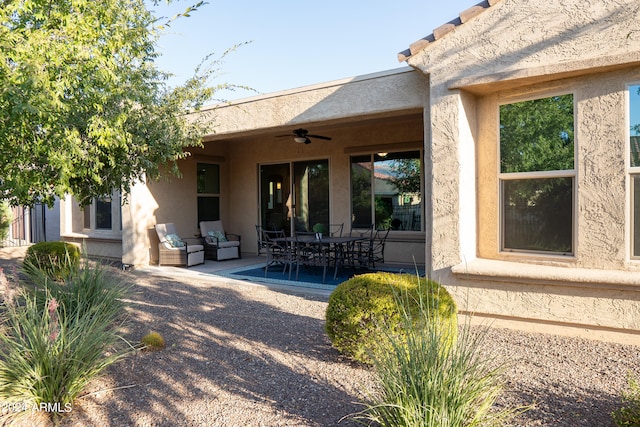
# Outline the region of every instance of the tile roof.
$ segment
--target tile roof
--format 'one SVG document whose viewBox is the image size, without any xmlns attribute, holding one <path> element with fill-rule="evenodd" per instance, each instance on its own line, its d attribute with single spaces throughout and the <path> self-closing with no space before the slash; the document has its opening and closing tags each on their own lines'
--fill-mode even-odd
<svg viewBox="0 0 640 427">
<path fill-rule="evenodd" d="M 398 61 L 401 62 L 405 61 L 412 56 L 425 49 L 432 43 L 440 39 L 456 27 L 464 24 L 474 17 L 502 0 L 485 0 L 460 13 L 458 18 L 448 22 L 433 30 L 433 33 L 411 44 L 407 50 L 398 53 Z"/>
</svg>

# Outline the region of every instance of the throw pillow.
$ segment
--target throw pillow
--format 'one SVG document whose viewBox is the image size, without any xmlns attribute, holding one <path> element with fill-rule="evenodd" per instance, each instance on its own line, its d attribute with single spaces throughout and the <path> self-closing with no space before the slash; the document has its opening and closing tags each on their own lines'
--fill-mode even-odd
<svg viewBox="0 0 640 427">
<path fill-rule="evenodd" d="M 228 240 L 227 239 L 224 233 L 219 231 L 209 231 L 208 234 L 212 239 L 216 239 L 220 242 L 225 242 Z"/>
<path fill-rule="evenodd" d="M 185 244 L 180 237 L 175 234 L 168 234 L 166 237 L 167 243 L 168 241 L 170 245 L 175 248 L 185 247 Z"/>
</svg>

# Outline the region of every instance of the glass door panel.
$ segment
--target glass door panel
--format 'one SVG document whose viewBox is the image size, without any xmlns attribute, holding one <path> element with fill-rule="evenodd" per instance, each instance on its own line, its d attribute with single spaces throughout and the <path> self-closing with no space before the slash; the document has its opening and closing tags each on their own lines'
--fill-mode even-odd
<svg viewBox="0 0 640 427">
<path fill-rule="evenodd" d="M 271 229 L 284 230 L 287 235 L 291 235 L 291 231 L 312 231 L 314 224 L 323 224 L 326 228 L 329 223 L 329 169 L 328 160 L 310 161 L 264 165 L 260 165 L 260 214 L 262 226 Z"/>
<path fill-rule="evenodd" d="M 261 225 L 266 228 L 271 229 L 284 230 L 288 233 L 290 229 L 289 222 L 291 218 L 290 210 L 292 205 L 290 195 L 290 163 L 282 163 L 284 164 L 260 165 L 260 199 Z"/>
<path fill-rule="evenodd" d="M 295 197 L 294 210 L 295 215 L 293 226 L 295 231 L 312 231 L 314 225 L 321 224 L 327 229 L 329 222 L 329 173 L 328 160 L 296 162 L 293 164 L 294 178 L 294 193 Z"/>
</svg>

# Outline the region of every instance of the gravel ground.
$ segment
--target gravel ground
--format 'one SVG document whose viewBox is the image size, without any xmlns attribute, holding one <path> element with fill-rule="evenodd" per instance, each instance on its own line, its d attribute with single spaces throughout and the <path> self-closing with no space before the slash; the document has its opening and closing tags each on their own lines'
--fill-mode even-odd
<svg viewBox="0 0 640 427">
<path fill-rule="evenodd" d="M 224 279 L 158 276 L 135 272 L 119 274 L 134 283 L 130 304 L 130 317 L 124 336 L 132 342 L 138 342 L 145 333 L 156 330 L 164 336 L 168 347 L 158 352 L 140 352 L 110 367 L 105 376 L 94 381 L 71 413 L 63 418 L 61 426 L 347 426 L 357 425 L 347 416 L 363 409 L 358 403 L 373 389 L 372 373 L 368 368 L 344 359 L 331 346 L 324 332 L 326 297 L 286 292 Z M 485 340 L 486 349 L 512 365 L 506 373 L 507 387 L 498 404 L 509 407 L 535 404 L 534 408 L 518 416 L 513 426 L 612 426 L 610 413 L 620 406 L 620 397 L 629 373 L 640 375 L 640 347 L 556 336 L 490 328 Z M 0 265 L 8 273 L 16 255 L 0 249 Z M 22 421 L 21 425 L 48 425 L 42 418 L 32 417 Z"/>
</svg>

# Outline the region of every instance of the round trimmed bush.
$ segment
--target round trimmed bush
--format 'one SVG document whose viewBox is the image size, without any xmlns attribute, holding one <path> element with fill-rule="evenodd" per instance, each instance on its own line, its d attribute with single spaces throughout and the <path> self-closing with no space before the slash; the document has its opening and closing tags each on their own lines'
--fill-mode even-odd
<svg viewBox="0 0 640 427">
<path fill-rule="evenodd" d="M 146 349 L 152 351 L 163 349 L 165 346 L 165 341 L 163 337 L 157 332 L 153 331 L 144 336 L 141 340 L 141 342 L 145 350 Z"/>
<path fill-rule="evenodd" d="M 326 331 L 334 347 L 342 353 L 355 360 L 366 363 L 371 363 L 369 355 L 383 340 L 381 325 L 386 325 L 386 331 L 391 330 L 394 335 L 402 337 L 402 315 L 399 310 L 398 297 L 403 299 L 402 305 L 411 317 L 418 323 L 427 312 L 430 321 L 438 321 L 448 332 L 448 337 L 454 340 L 457 333 L 457 310 L 454 300 L 445 288 L 437 282 L 410 274 L 397 274 L 380 272 L 355 276 L 337 286 L 330 296 L 326 312 Z"/>
<path fill-rule="evenodd" d="M 67 242 L 57 241 L 55 242 L 40 242 L 28 247 L 25 257 L 24 263 L 37 268 L 56 280 L 62 279 L 66 277 L 73 271 L 78 269 L 81 256 L 81 252 L 79 247 Z"/>
</svg>

